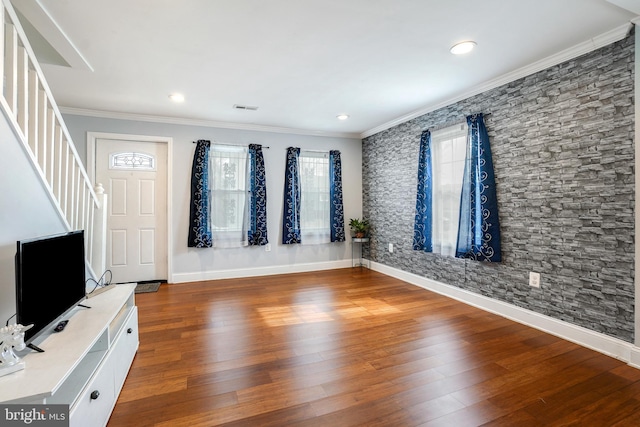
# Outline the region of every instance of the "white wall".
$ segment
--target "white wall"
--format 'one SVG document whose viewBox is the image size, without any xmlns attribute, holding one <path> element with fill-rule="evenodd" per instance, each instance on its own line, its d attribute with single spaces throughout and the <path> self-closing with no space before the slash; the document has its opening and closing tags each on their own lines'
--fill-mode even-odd
<svg viewBox="0 0 640 427">
<path fill-rule="evenodd" d="M 0 114 L 0 134 L 2 138 L 0 145 L 0 271 L 0 321 L 3 327 L 7 319 L 15 313 L 15 263 L 16 241 L 26 239 L 54 234 L 66 231 L 64 225 L 56 211 L 53 207 L 44 186 L 36 174 L 24 149 L 12 132 L 4 116 Z M 51 272 L 51 286 L 57 286 L 56 279 L 56 272 Z"/>
<path fill-rule="evenodd" d="M 173 172 L 171 177 L 173 197 L 171 233 L 173 244 L 169 251 L 172 262 L 172 273 L 171 282 L 177 282 L 311 270 L 351 265 L 351 247 L 349 242 L 320 245 L 281 245 L 281 230 L 286 147 L 295 146 L 305 149 L 329 150 L 336 149 L 341 151 L 343 174 L 343 187 L 346 224 L 351 217 L 362 216 L 362 172 L 361 141 L 357 139 L 311 136 L 193 126 L 101 118 L 71 115 L 64 115 L 65 122 L 81 156 L 86 152 L 86 132 L 101 132 L 168 137 L 173 138 Z M 195 146 L 192 141 L 203 139 L 224 143 L 244 145 L 255 143 L 271 147 L 263 150 L 266 170 L 268 210 L 268 235 L 272 250 L 267 253 L 263 247 L 249 247 L 229 249 L 203 249 L 187 248 L 187 235 L 189 215 L 191 165 Z"/>
</svg>

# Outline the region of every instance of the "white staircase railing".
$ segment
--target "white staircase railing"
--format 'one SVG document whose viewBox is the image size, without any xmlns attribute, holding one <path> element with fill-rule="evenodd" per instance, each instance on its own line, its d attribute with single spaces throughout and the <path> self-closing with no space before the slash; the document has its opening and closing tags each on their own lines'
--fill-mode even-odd
<svg viewBox="0 0 640 427">
<path fill-rule="evenodd" d="M 92 274 L 104 272 L 104 241 L 102 237 L 106 228 L 102 211 L 106 197 L 102 194 L 98 197 L 89 179 L 39 65 L 9 0 L 2 0 L 1 20 L 4 29 L 0 34 L 0 47 L 4 51 L 0 58 L 0 72 L 4 82 L 3 95 L 0 99 L 0 104 L 5 115 L 13 127 L 16 135 L 31 158 L 34 168 L 48 189 L 50 197 L 68 230 L 85 229 L 86 258 Z"/>
</svg>

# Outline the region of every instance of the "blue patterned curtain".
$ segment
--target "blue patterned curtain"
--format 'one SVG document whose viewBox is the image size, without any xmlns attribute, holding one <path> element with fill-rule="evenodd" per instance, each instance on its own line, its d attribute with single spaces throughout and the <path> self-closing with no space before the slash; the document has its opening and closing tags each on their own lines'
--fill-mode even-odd
<svg viewBox="0 0 640 427">
<path fill-rule="evenodd" d="M 282 227 L 282 244 L 292 244 L 301 243 L 300 203 L 301 199 L 299 168 L 299 162 L 300 148 L 290 146 L 287 150 L 287 155 L 285 175 L 283 220 Z"/>
<path fill-rule="evenodd" d="M 425 130 L 421 136 L 419 158 L 416 209 L 414 228 L 413 249 L 432 252 L 432 175 L 431 152 L 431 135 L 429 130 Z"/>
<path fill-rule="evenodd" d="M 267 231 L 267 213 L 266 209 L 267 205 L 265 167 L 262 146 L 258 144 L 250 144 L 248 149 L 250 170 L 249 195 L 249 214 L 248 245 L 264 245 L 268 244 Z"/>
<path fill-rule="evenodd" d="M 212 235 L 210 225 L 209 196 L 209 179 L 208 174 L 210 141 L 206 140 L 198 140 L 193 160 L 191 182 L 190 223 L 188 237 L 188 247 L 205 248 L 212 247 Z"/>
<path fill-rule="evenodd" d="M 345 241 L 344 221 L 341 171 L 341 162 L 340 151 L 336 150 L 331 150 L 329 160 L 330 188 L 330 212 L 331 242 L 341 242 Z"/>
<path fill-rule="evenodd" d="M 459 230 L 456 257 L 473 259 L 481 261 L 500 262 L 501 258 L 500 233 L 495 182 L 491 152 L 488 134 L 484 124 L 483 115 L 479 113 L 467 117 L 469 132 L 468 144 L 461 200 L 461 206 Z"/>
</svg>

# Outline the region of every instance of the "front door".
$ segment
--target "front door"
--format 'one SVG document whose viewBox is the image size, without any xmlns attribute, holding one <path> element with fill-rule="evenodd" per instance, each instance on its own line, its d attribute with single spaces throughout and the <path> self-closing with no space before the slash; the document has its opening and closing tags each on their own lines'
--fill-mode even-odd
<svg viewBox="0 0 640 427">
<path fill-rule="evenodd" d="M 166 280 L 168 271 L 167 238 L 167 144 L 162 142 L 144 141 L 136 141 L 121 139 L 95 138 L 95 171 L 96 183 L 102 183 L 108 196 L 107 247 L 107 269 L 111 270 L 114 283 Z"/>
</svg>

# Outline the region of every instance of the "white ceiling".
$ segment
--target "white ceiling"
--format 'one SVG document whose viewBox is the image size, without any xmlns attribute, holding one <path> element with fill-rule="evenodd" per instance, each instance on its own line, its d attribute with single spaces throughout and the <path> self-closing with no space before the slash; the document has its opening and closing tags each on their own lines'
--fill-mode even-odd
<svg viewBox="0 0 640 427">
<path fill-rule="evenodd" d="M 511 80 L 623 37 L 640 11 L 639 0 L 445 0 L 232 0 L 13 0 L 16 7 L 44 39 L 32 38 L 43 61 L 71 64 L 42 66 L 53 94 L 63 111 L 118 116 L 121 112 L 141 118 L 180 121 L 234 127 L 333 135 L 364 136 L 497 84 Z M 476 40 L 477 48 L 470 54 L 459 58 L 449 53 L 450 46 L 462 40 Z M 169 101 L 169 93 L 180 92 L 187 98 L 181 105 Z M 259 107 L 257 111 L 233 110 L 234 103 Z M 44 38 L 60 56 L 45 55 Z M 337 121 L 337 114 L 350 114 L 348 121 Z"/>
</svg>

